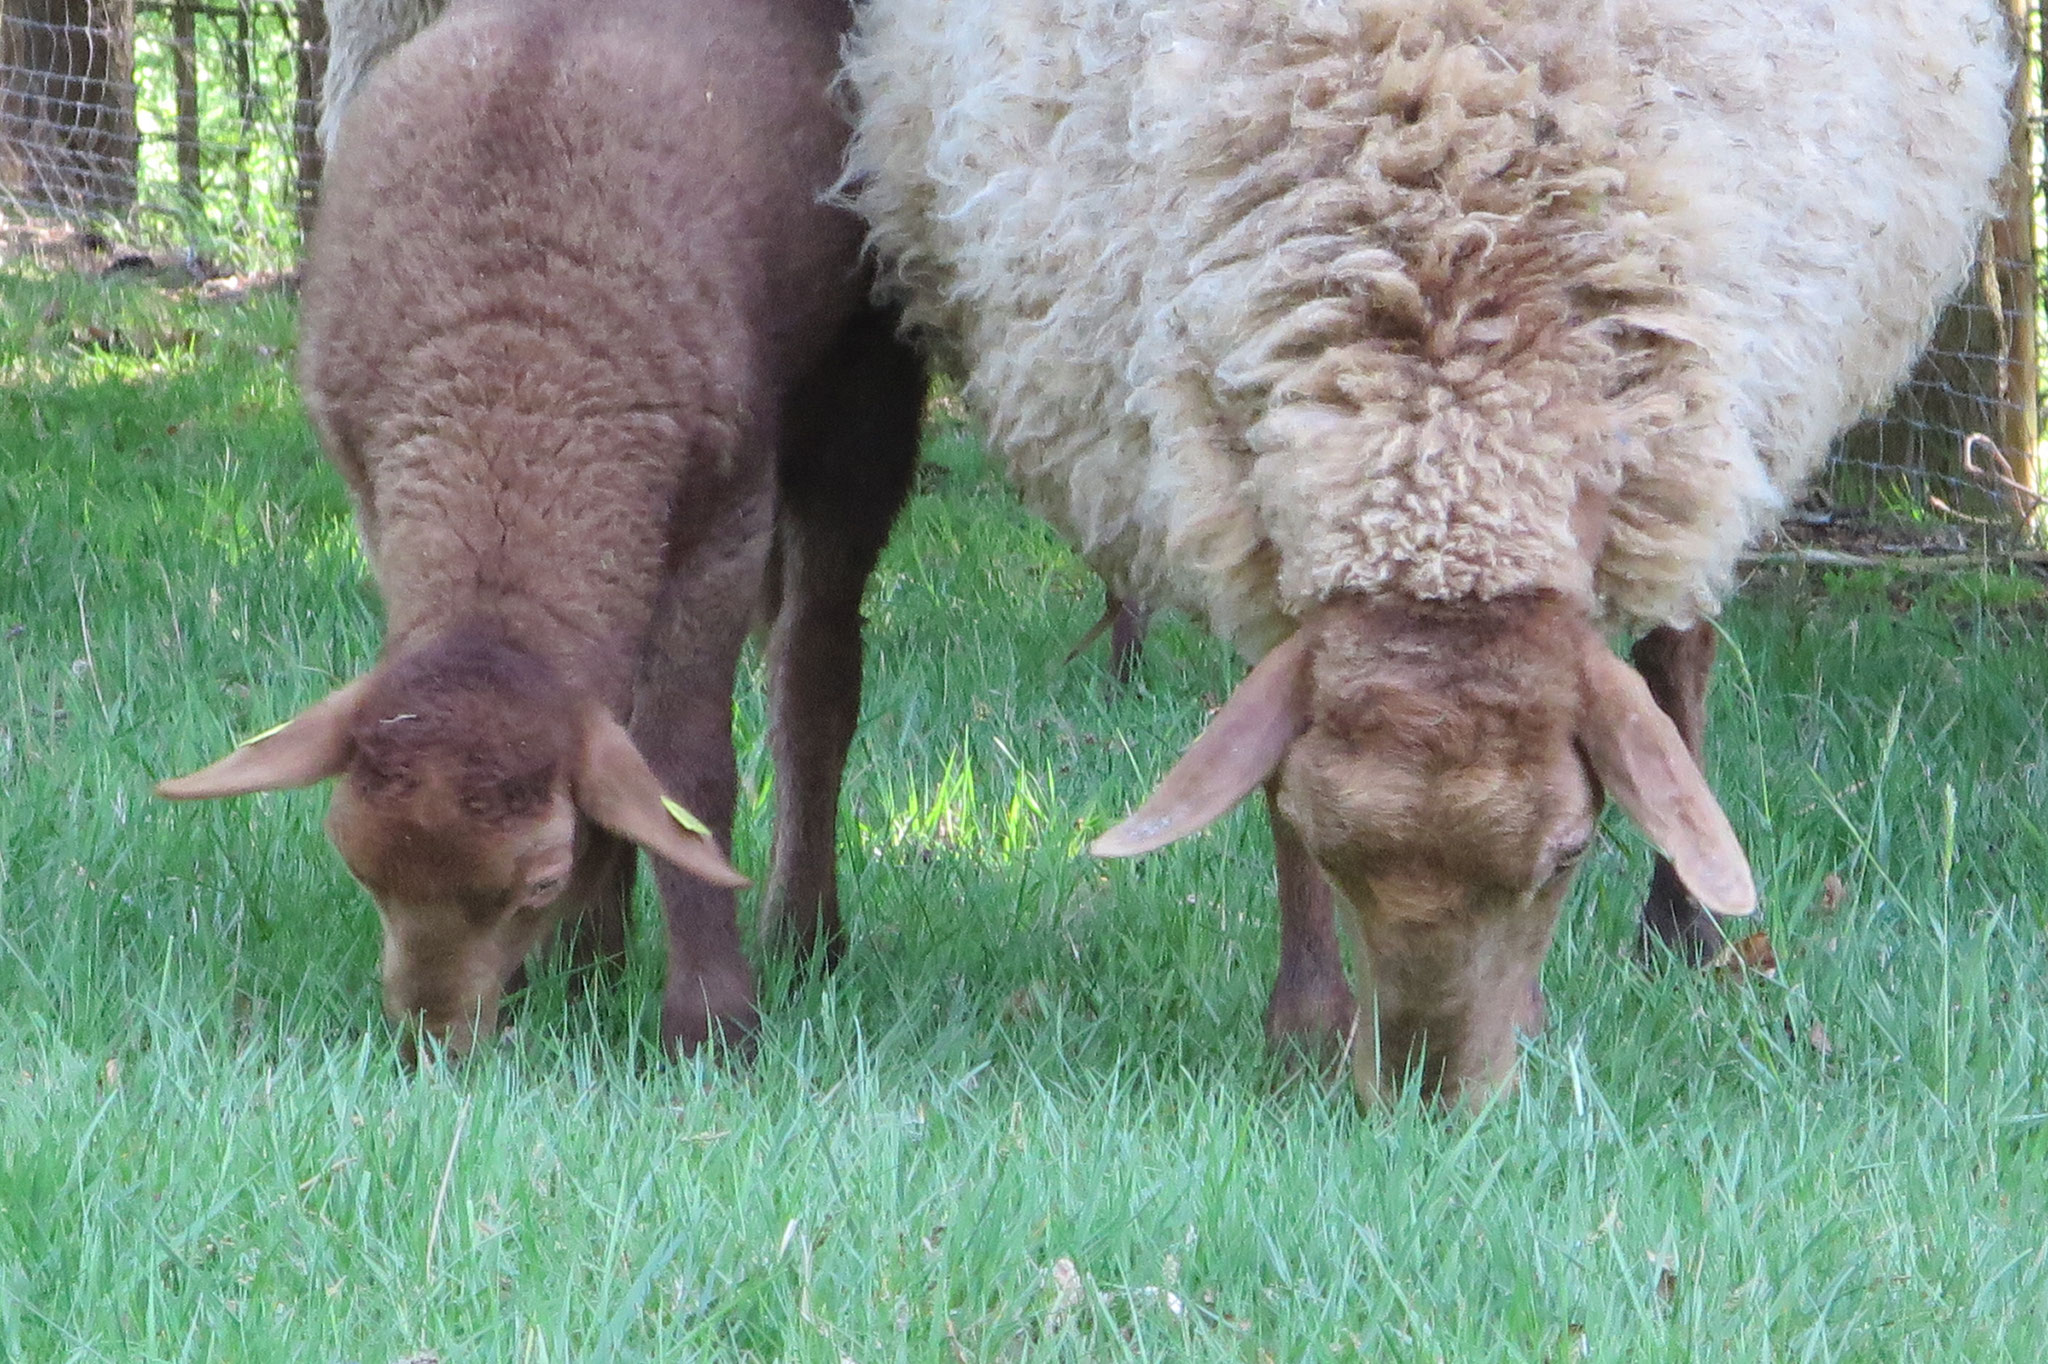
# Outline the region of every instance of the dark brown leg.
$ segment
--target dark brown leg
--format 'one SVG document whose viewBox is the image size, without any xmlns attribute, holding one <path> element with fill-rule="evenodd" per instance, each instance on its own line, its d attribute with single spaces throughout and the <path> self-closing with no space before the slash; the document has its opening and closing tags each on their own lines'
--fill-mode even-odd
<svg viewBox="0 0 2048 1364">
<path fill-rule="evenodd" d="M 836 877 L 836 825 L 843 770 L 859 713 L 862 680 L 861 597 L 895 518 L 908 496 L 915 467 L 925 376 L 919 357 L 894 337 L 894 317 L 873 311 L 854 321 L 829 360 L 805 385 L 785 420 L 775 557 L 782 572 L 779 609 L 768 653 L 776 809 L 773 868 L 761 910 L 761 938 L 804 964 L 816 959 L 828 970 L 844 956 L 845 940 Z"/>
<path fill-rule="evenodd" d="M 1267 811 L 1275 848 L 1280 922 L 1280 961 L 1265 1017 L 1265 1030 L 1269 1045 L 1278 1050 L 1291 1045 L 1328 1058 L 1339 1055 L 1356 1015 L 1353 997 L 1344 976 L 1334 917 L 1333 893 L 1324 875 L 1277 807 L 1273 782 L 1266 786 Z"/>
<path fill-rule="evenodd" d="M 1650 631 L 1635 646 L 1631 659 L 1661 709 L 1672 719 L 1696 764 L 1704 771 L 1705 699 L 1718 639 L 1712 625 L 1703 623 L 1684 630 L 1663 627 Z M 1691 965 L 1706 964 L 1722 951 L 1726 940 L 1715 919 L 1686 892 L 1667 859 L 1657 857 L 1650 887 L 1641 915 L 1641 945 L 1647 950 L 1654 940 Z"/>
<path fill-rule="evenodd" d="M 728 1045 L 749 1046 L 758 1021 L 752 972 L 741 947 L 734 891 L 709 884 L 657 858 L 652 861 L 667 927 L 668 963 L 661 1022 L 662 1043 L 675 1054 L 690 1055 L 714 1035 Z M 729 848 L 737 780 L 730 734 L 730 670 L 717 694 L 671 695 L 644 727 L 637 706 L 633 736 L 664 786 L 709 826 L 721 847 Z"/>
<path fill-rule="evenodd" d="M 713 489 L 687 510 L 699 523 L 677 525 L 673 542 L 694 547 L 673 564 L 654 615 L 637 682 L 629 733 L 666 791 L 707 824 L 720 847 L 729 850 L 738 779 L 732 737 L 732 691 L 737 660 L 750 626 L 764 568 L 773 514 L 765 455 L 753 455 L 757 486 L 722 498 Z M 753 974 L 742 950 L 734 891 L 706 883 L 659 858 L 651 858 L 664 912 L 669 953 L 660 1034 L 667 1049 L 686 1056 L 712 1038 L 748 1052 L 758 1021 Z"/>
<path fill-rule="evenodd" d="M 598 978 L 614 983 L 622 973 L 626 948 L 627 923 L 637 870 L 637 851 L 631 844 L 599 829 L 593 831 L 592 843 L 578 867 L 577 880 L 567 894 L 563 924 L 563 938 L 572 972 L 571 989 L 583 988 Z"/>
<path fill-rule="evenodd" d="M 1133 680 L 1140 660 L 1149 622 L 1149 609 L 1144 604 L 1127 601 L 1105 592 L 1105 611 L 1112 616 L 1110 649 L 1112 673 L 1119 685 L 1128 686 Z"/>
</svg>

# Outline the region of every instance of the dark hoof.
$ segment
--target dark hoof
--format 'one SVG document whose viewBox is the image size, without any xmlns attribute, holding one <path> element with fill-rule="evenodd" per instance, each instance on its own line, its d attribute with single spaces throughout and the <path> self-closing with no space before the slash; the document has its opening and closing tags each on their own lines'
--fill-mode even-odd
<svg viewBox="0 0 2048 1364">
<path fill-rule="evenodd" d="M 681 1058 L 692 1057 L 710 1045 L 718 1057 L 730 1057 L 744 1063 L 751 1062 L 756 1052 L 760 1018 L 750 995 L 714 1009 L 706 1007 L 705 992 L 698 992 L 686 1001 L 664 998 L 660 1035 L 665 1049 L 670 1055 Z"/>
<path fill-rule="evenodd" d="M 800 914 L 789 900 L 772 892 L 764 901 L 759 922 L 759 936 L 764 949 L 793 963 L 797 968 L 799 978 L 808 973 L 829 974 L 837 970 L 846 955 L 847 941 L 836 906 L 818 907 L 809 914 Z"/>
<path fill-rule="evenodd" d="M 1714 916 L 1699 905 L 1685 890 L 1670 865 L 1660 857 L 1654 869 L 1651 887 L 1642 909 L 1638 945 L 1645 962 L 1655 963 L 1664 951 L 1688 966 L 1703 967 L 1721 958 L 1728 941 Z"/>
<path fill-rule="evenodd" d="M 1291 1066 L 1305 1064 L 1314 1069 L 1331 1069 L 1341 1062 L 1349 1044 L 1356 1017 L 1355 1003 L 1347 987 L 1340 985 L 1312 990 L 1284 990 L 1277 984 L 1265 1013 L 1264 1030 L 1270 1052 Z"/>
</svg>

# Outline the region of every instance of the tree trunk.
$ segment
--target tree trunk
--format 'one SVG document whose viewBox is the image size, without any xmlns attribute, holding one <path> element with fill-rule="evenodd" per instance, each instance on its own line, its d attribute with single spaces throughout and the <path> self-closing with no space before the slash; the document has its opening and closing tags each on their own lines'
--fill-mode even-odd
<svg viewBox="0 0 2048 1364">
<path fill-rule="evenodd" d="M 180 199 L 186 212 L 197 216 L 202 206 L 195 13 L 191 0 L 177 0 L 171 11 L 172 49 L 176 110 L 174 138 Z"/>
<path fill-rule="evenodd" d="M 0 12 L 0 192 L 25 207 L 71 213 L 124 213 L 134 205 L 138 157 L 132 76 L 133 0 L 6 0 Z"/>
<path fill-rule="evenodd" d="M 296 103 L 294 121 L 297 168 L 298 224 L 302 239 L 310 232 L 324 165 L 323 151 L 318 137 L 319 99 L 325 73 L 328 47 L 328 28 L 322 0 L 296 0 Z"/>
<path fill-rule="evenodd" d="M 237 214 L 237 223 L 246 224 L 251 220 L 251 193 L 250 164 L 255 134 L 255 94 L 251 58 L 252 27 L 251 18 L 251 0 L 240 0 L 229 43 L 229 55 L 236 87 L 239 136 L 234 158 Z"/>
</svg>

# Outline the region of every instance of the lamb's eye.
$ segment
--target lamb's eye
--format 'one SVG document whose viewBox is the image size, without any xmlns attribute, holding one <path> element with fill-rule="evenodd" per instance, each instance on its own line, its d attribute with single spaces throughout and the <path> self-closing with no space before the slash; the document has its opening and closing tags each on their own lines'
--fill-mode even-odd
<svg viewBox="0 0 2048 1364">
<path fill-rule="evenodd" d="M 1551 877 L 1566 873 L 1574 869 L 1583 857 L 1591 842 L 1590 832 L 1558 837 L 1547 851 Z"/>
</svg>

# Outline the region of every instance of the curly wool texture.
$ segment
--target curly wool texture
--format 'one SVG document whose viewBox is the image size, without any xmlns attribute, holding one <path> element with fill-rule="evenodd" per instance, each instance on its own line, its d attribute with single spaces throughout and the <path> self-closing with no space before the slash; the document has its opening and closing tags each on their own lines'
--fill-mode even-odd
<svg viewBox="0 0 2048 1364">
<path fill-rule="evenodd" d="M 1163 5 L 1117 0 L 868 0 L 847 70 L 861 110 L 846 183 L 911 323 L 953 361 L 1015 484 L 1120 591 L 1191 611 L 1251 655 L 1264 651 L 1312 604 L 1349 591 L 1455 601 L 1551 587 L 1626 625 L 1684 624 L 1716 609 L 1740 549 L 1822 462 L 1830 439 L 1890 393 L 1968 271 L 2005 149 L 2006 33 L 1996 0 L 1189 0 Z M 1609 499 L 1602 543 L 1580 547 L 1573 512 L 1586 497 Z"/>
</svg>

